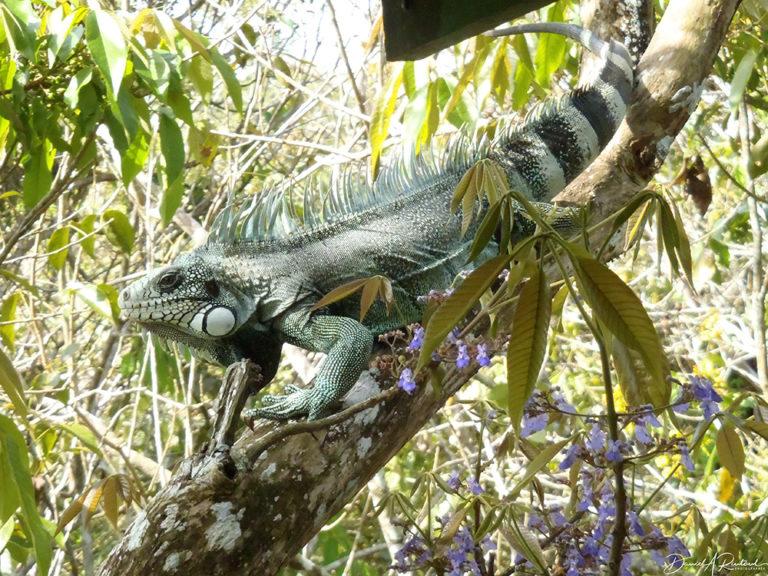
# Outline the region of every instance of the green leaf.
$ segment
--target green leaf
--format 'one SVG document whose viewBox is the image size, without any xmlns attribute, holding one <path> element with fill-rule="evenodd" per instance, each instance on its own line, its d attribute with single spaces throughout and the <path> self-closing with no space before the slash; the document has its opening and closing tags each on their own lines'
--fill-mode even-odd
<svg viewBox="0 0 768 576">
<path fill-rule="evenodd" d="M 507 46 L 508 42 L 505 37 L 498 45 L 491 72 L 491 87 L 497 103 L 502 107 L 504 104 L 504 98 L 509 87 L 511 68 L 507 54 Z"/>
<path fill-rule="evenodd" d="M 623 344 L 638 351 L 641 355 L 653 380 L 653 387 L 649 392 L 654 401 L 654 406 L 659 407 L 668 403 L 670 389 L 665 379 L 666 365 L 666 358 L 653 324 L 639 299 L 629 287 L 614 273 L 604 265 L 591 257 L 579 248 L 574 257 L 576 277 L 580 287 L 580 292 L 592 309 L 594 313 Z"/>
<path fill-rule="evenodd" d="M 740 437 L 733 427 L 729 424 L 723 423 L 717 434 L 716 443 L 719 458 L 721 463 L 737 481 L 740 481 L 745 469 L 745 455 L 743 446 Z"/>
<path fill-rule="evenodd" d="M 159 211 L 164 225 L 169 224 L 181 203 L 183 198 L 184 188 L 183 176 L 179 176 L 176 180 L 169 184 L 163 194 L 159 207 Z"/>
<path fill-rule="evenodd" d="M 57 427 L 75 437 L 92 453 L 102 457 L 102 453 L 99 440 L 95 436 L 91 430 L 82 424 L 74 422 L 58 424 Z"/>
<path fill-rule="evenodd" d="M 118 210 L 108 210 L 102 215 L 102 219 L 109 222 L 106 231 L 107 238 L 112 244 L 120 249 L 126 254 L 130 254 L 132 250 L 135 240 L 135 234 L 134 230 L 125 214 Z"/>
<path fill-rule="evenodd" d="M 64 93 L 64 102 L 73 110 L 78 107 L 80 89 L 92 81 L 92 69 L 90 66 L 86 66 L 78 71 L 70 80 L 69 84 Z"/>
<path fill-rule="evenodd" d="M 522 477 L 514 486 L 507 497 L 510 501 L 514 501 L 520 493 L 536 475 L 543 468 L 559 453 L 562 448 L 573 439 L 569 438 L 553 444 L 549 444 L 539 451 L 526 468 Z"/>
<path fill-rule="evenodd" d="M 165 169 L 168 183 L 173 183 L 181 174 L 183 170 L 185 160 L 184 143 L 181 131 L 176 121 L 169 115 L 164 113 L 159 116 L 159 130 L 161 151 L 165 161 Z"/>
<path fill-rule="evenodd" d="M 423 123 L 420 128 L 416 141 L 416 152 L 418 153 L 422 146 L 428 143 L 437 129 L 439 121 L 439 107 L 437 98 L 438 92 L 437 82 L 430 82 L 427 91 L 425 106 L 425 118 Z"/>
<path fill-rule="evenodd" d="M 371 165 L 372 174 L 377 174 L 378 170 L 378 165 L 383 143 L 386 138 L 403 76 L 403 62 L 393 66 L 390 72 L 390 76 L 385 87 L 379 94 L 376 101 L 370 127 Z"/>
<path fill-rule="evenodd" d="M 23 198 L 25 208 L 28 210 L 35 206 L 49 192 L 52 181 L 52 175 L 51 171 L 55 150 L 49 140 L 44 139 L 42 145 L 31 151 L 28 159 L 24 165 Z"/>
<path fill-rule="evenodd" d="M 146 163 L 148 157 L 149 147 L 148 134 L 140 129 L 135 136 L 125 152 L 121 156 L 121 172 L 123 184 L 127 187 L 141 171 Z"/>
<path fill-rule="evenodd" d="M 518 57 L 515 71 L 513 92 L 512 96 L 513 100 L 513 108 L 516 110 L 520 109 L 528 100 L 528 90 L 532 83 L 533 79 L 533 63 L 525 39 L 521 34 L 512 38 L 512 45 Z"/>
<path fill-rule="evenodd" d="M 27 403 L 24 397 L 24 387 L 21 381 L 21 377 L 13 366 L 13 362 L 5 354 L 0 348 L 0 384 L 16 410 L 20 416 L 27 416 Z"/>
<path fill-rule="evenodd" d="M 541 263 L 538 270 L 523 287 L 515 312 L 507 353 L 508 407 L 508 411 L 511 422 L 518 436 L 524 406 L 535 386 L 547 347 L 547 336 L 551 312 L 551 299 L 549 285 Z"/>
<path fill-rule="evenodd" d="M 231 99 L 237 111 L 242 115 L 243 109 L 243 104 L 241 86 L 232 69 L 227 62 L 216 50 L 210 52 L 213 65 L 217 68 L 224 81 Z"/>
<path fill-rule="evenodd" d="M 209 104 L 213 88 L 213 72 L 210 60 L 198 55 L 191 60 L 189 67 L 188 76 L 193 85 L 201 97 L 204 104 Z"/>
<path fill-rule="evenodd" d="M 653 379 L 640 353 L 626 346 L 613 335 L 613 340 L 610 349 L 617 375 L 619 385 L 624 399 L 629 406 L 641 406 L 649 404 L 658 405 L 664 401 L 664 397 L 657 394 L 655 399 L 653 395 L 656 391 Z"/>
<path fill-rule="evenodd" d="M 744 54 L 735 71 L 734 76 L 731 82 L 731 90 L 729 96 L 729 101 L 732 111 L 736 110 L 742 102 L 745 90 L 754 70 L 756 62 L 759 54 L 754 50 L 750 50 Z"/>
<path fill-rule="evenodd" d="M 28 535 L 33 542 L 38 574 L 47 574 L 50 566 L 52 554 L 50 537 L 45 530 L 40 516 L 37 509 L 34 490 L 29 469 L 29 457 L 24 439 L 12 420 L 4 415 L 0 415 L 0 457 L 5 461 L 6 469 L 11 471 L 12 481 L 6 486 L 6 490 L 13 490 L 18 493 L 18 497 L 21 504 L 21 512 Z"/>
<path fill-rule="evenodd" d="M 768 133 L 766 133 L 751 148 L 749 157 L 747 170 L 751 178 L 755 179 L 768 171 Z"/>
<path fill-rule="evenodd" d="M 72 223 L 71 227 L 75 232 L 80 240 L 79 244 L 85 253 L 89 255 L 91 258 L 95 258 L 95 239 L 93 235 L 88 236 L 94 231 L 97 218 L 92 213 L 84 217 L 81 221 Z"/>
<path fill-rule="evenodd" d="M 431 354 L 442 342 L 455 325 L 465 317 L 482 295 L 496 280 L 509 261 L 510 256 L 500 255 L 486 262 L 473 271 L 469 275 L 437 309 L 430 318 L 425 331 L 424 343 L 421 349 L 417 370 L 429 363 Z"/>
<path fill-rule="evenodd" d="M 566 39 L 562 35 L 543 33 L 540 37 L 534 60 L 535 66 L 536 79 L 539 84 L 543 86 L 549 85 L 550 79 L 553 73 L 561 66 L 566 50 Z M 563 1 L 559 1 L 549 9 L 547 21 L 552 22 L 562 22 L 564 16 L 565 4 Z"/>
<path fill-rule="evenodd" d="M 15 518 L 12 514 L 8 519 L 0 528 L 0 550 L 5 550 L 5 549 L 13 534 L 14 529 L 15 525 Z"/>
<path fill-rule="evenodd" d="M 117 302 L 118 294 L 115 288 L 106 284 L 102 284 L 96 285 L 90 284 L 74 283 L 71 288 L 76 296 L 91 309 L 108 321 L 116 324 L 119 320 L 120 311 Z"/>
<path fill-rule="evenodd" d="M 9 323 L 7 324 L 0 324 L 0 338 L 9 350 L 14 351 L 15 347 L 15 339 L 16 327 L 14 322 L 17 305 L 20 297 L 18 293 L 13 293 L 6 298 L 0 306 L 0 323 Z"/>
<path fill-rule="evenodd" d="M 212 54 L 206 46 L 207 40 L 185 26 L 177 20 L 173 18 L 173 24 L 177 30 L 191 46 L 195 50 L 200 54 L 200 56 L 210 63 L 213 63 Z"/>
<path fill-rule="evenodd" d="M 113 98 L 119 93 L 121 84 L 126 70 L 128 52 L 121 27 L 110 13 L 97 9 L 89 12 L 86 18 L 86 43 L 99 70 L 107 81 L 107 85 Z"/>
<path fill-rule="evenodd" d="M 13 5 L 29 4 L 29 2 L 17 2 L 13 0 L 7 0 L 0 4 L 0 24 L 5 32 L 5 39 L 8 43 L 10 48 L 10 53 L 13 57 L 18 51 L 22 54 L 30 61 L 35 62 L 35 57 L 34 49 L 35 41 L 35 32 L 26 24 L 31 24 L 18 14 L 14 14 Z"/>
<path fill-rule="evenodd" d="M 530 529 L 523 525 L 519 524 L 513 515 L 511 527 L 500 530 L 505 538 L 513 548 L 530 562 L 538 569 L 540 574 L 549 574 L 549 569 L 550 564 L 546 559 L 536 536 Z"/>
<path fill-rule="evenodd" d="M 49 252 L 48 259 L 49 263 L 58 271 L 62 268 L 66 261 L 68 250 L 68 246 L 70 235 L 70 230 L 69 226 L 65 226 L 54 231 L 49 239 L 47 246 L 47 251 Z"/>
</svg>

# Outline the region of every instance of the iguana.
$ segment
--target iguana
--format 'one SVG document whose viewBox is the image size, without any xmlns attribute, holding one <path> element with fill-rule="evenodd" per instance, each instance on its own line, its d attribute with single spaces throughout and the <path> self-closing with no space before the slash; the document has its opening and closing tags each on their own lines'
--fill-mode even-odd
<svg viewBox="0 0 768 576">
<path fill-rule="evenodd" d="M 368 362 L 375 336 L 421 319 L 424 304 L 418 298 L 433 289 L 447 287 L 466 263 L 474 229 L 462 236 L 460 216 L 449 209 L 455 187 L 467 170 L 482 158 L 490 158 L 504 169 L 510 186 L 536 202 L 546 203 L 591 162 L 611 138 L 624 115 L 633 84 L 633 65 L 628 51 L 619 42 L 606 43 L 577 25 L 543 22 L 509 28 L 498 33 L 545 32 L 561 34 L 574 39 L 600 57 L 593 78 L 528 117 L 521 126 L 500 131 L 490 144 L 454 146 L 437 160 L 419 158 L 384 169 L 372 186 L 341 184 L 327 200 L 322 215 L 306 203 L 302 219 L 297 218 L 286 194 L 271 194 L 261 203 L 236 211 L 227 208 L 218 217 L 206 243 L 123 290 L 118 301 L 124 315 L 160 337 L 179 342 L 217 362 L 228 364 L 247 357 L 262 367 L 265 383 L 275 376 L 283 342 L 327 354 L 310 389 L 288 385 L 285 396 L 266 396 L 256 415 L 277 420 L 307 415 L 310 420 L 322 417 L 351 388 Z M 347 298 L 313 312 L 312 306 L 333 289 L 348 282 L 381 274 L 390 280 L 398 313 L 388 314 L 382 302 L 375 303 L 361 324 L 358 299 Z M 493 245 L 480 259 L 493 256 Z"/>
</svg>

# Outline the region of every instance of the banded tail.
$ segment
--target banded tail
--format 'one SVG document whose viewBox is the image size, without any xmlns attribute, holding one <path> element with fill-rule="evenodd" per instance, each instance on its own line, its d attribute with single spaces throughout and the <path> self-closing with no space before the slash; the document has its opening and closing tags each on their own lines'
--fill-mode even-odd
<svg viewBox="0 0 768 576">
<path fill-rule="evenodd" d="M 530 114 L 522 125 L 502 130 L 493 143 L 489 155 L 503 166 L 507 174 L 510 186 L 538 202 L 546 202 L 558 193 L 585 168 L 609 142 L 624 117 L 634 82 L 633 65 L 629 51 L 621 44 L 614 41 L 606 42 L 591 32 L 576 25 L 563 23 L 536 23 L 514 26 L 489 32 L 490 37 L 533 32 L 555 33 L 572 39 L 600 57 L 600 64 L 587 79 L 583 78 L 573 91 L 557 100 L 542 104 Z"/>
</svg>

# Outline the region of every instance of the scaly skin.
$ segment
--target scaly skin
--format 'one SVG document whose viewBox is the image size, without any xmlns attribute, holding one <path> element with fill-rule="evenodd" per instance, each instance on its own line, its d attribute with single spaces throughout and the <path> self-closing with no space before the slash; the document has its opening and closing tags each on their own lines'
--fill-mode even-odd
<svg viewBox="0 0 768 576">
<path fill-rule="evenodd" d="M 366 366 L 375 336 L 420 319 L 424 308 L 417 298 L 433 289 L 447 287 L 465 265 L 475 228 L 462 237 L 460 215 L 450 212 L 452 192 L 467 169 L 481 158 L 490 158 L 504 169 L 511 187 L 526 194 L 544 210 L 553 210 L 546 202 L 581 171 L 609 140 L 622 118 L 632 85 L 631 60 L 622 45 L 602 43 L 586 32 L 577 38 L 603 51 L 604 64 L 595 79 L 572 92 L 557 105 L 529 118 L 521 128 L 505 131 L 490 146 L 464 154 L 451 154 L 436 168 L 421 166 L 419 175 L 402 188 L 397 188 L 404 178 L 399 174 L 388 174 L 373 188 L 381 199 L 358 210 L 340 210 L 335 221 L 281 236 L 250 232 L 232 235 L 235 225 L 224 223 L 206 244 L 124 290 L 119 299 L 124 315 L 164 338 L 179 342 L 223 365 L 248 357 L 261 366 L 267 382 L 275 375 L 283 342 L 327 354 L 311 389 L 288 387 L 286 396 L 265 396 L 261 410 L 249 411 L 249 416 L 283 419 L 302 416 L 314 419 L 324 416 L 352 386 Z M 375 303 L 362 324 L 359 320 L 359 299 L 347 298 L 315 312 L 310 309 L 329 291 L 352 280 L 382 275 L 390 279 L 397 305 L 390 316 L 380 302 Z M 533 25 L 515 31 L 540 31 L 546 28 L 561 34 L 568 25 Z M 491 243 L 478 261 L 494 256 L 498 247 Z"/>
</svg>

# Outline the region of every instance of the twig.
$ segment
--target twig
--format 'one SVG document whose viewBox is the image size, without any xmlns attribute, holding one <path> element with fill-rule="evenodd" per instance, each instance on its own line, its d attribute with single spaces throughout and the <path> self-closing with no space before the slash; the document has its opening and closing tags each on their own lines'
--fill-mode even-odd
<svg viewBox="0 0 768 576">
<path fill-rule="evenodd" d="M 372 397 L 335 414 L 318 420 L 297 422 L 284 425 L 272 432 L 267 434 L 254 444 L 250 452 L 253 460 L 273 444 L 287 437 L 303 433 L 312 432 L 320 430 L 342 422 L 356 414 L 391 398 L 398 394 L 400 390 L 397 386 L 393 386 Z"/>
<path fill-rule="evenodd" d="M 352 88 L 360 110 L 363 115 L 367 115 L 363 98 L 356 83 L 354 74 L 349 62 L 341 33 L 336 16 L 335 10 L 331 0 L 325 0 L 329 8 L 333 25 L 335 30 L 339 47 L 350 81 Z"/>
</svg>

